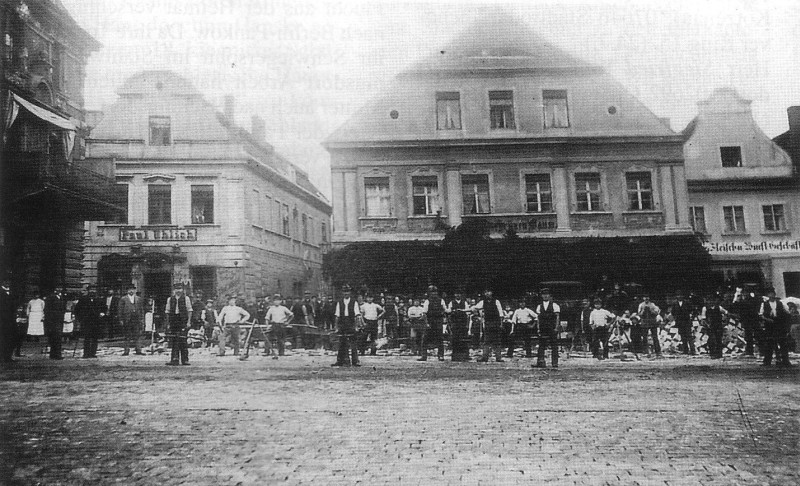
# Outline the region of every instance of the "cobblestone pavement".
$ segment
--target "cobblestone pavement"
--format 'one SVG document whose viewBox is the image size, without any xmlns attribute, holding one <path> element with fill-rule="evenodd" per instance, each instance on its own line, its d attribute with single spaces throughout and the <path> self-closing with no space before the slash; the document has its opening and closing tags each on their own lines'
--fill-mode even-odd
<svg viewBox="0 0 800 486">
<path fill-rule="evenodd" d="M 55 363 L 39 355 L 23 357 L 14 367 L 0 371 L 0 476 L 2 484 L 238 484 L 436 484 L 701 485 L 800 484 L 799 369 L 760 368 L 754 359 L 670 358 L 629 362 L 573 357 L 562 361 L 560 369 L 533 370 L 526 358 L 487 363 L 417 362 L 411 356 L 365 357 L 361 368 L 332 369 L 333 354 L 302 352 L 276 360 L 256 355 L 243 363 L 230 355 L 220 359 L 203 350 L 192 350 L 192 367 L 165 367 L 166 356 L 123 357 L 109 350 L 99 360 L 66 359 Z"/>
</svg>

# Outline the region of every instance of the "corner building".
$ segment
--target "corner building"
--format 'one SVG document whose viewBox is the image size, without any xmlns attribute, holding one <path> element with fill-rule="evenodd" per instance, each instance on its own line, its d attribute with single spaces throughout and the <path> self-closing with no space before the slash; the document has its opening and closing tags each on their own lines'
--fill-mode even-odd
<svg viewBox="0 0 800 486">
<path fill-rule="evenodd" d="M 79 26 L 59 0 L 39 0 L 13 1 L 3 0 L 0 4 L 0 28 L 4 41 L 0 63 L 2 70 L 0 85 L 0 183 L 0 276 L 8 277 L 15 294 L 26 300 L 35 292 L 46 292 L 55 287 L 63 287 L 72 292 L 80 291 L 82 278 L 82 257 L 85 221 L 106 218 L 116 218 L 123 211 L 121 194 L 115 186 L 113 163 L 92 163 L 84 159 L 87 129 L 83 97 L 86 62 L 102 46 Z"/>
<path fill-rule="evenodd" d="M 472 218 L 486 218 L 495 237 L 512 228 L 520 237 L 563 238 L 598 236 L 658 236 L 689 233 L 688 202 L 681 138 L 601 68 L 578 59 L 549 44 L 518 19 L 502 14 L 480 18 L 450 44 L 398 75 L 389 89 L 358 111 L 324 142 L 331 156 L 335 246 L 372 241 L 441 239 L 447 226 L 457 226 Z"/>
<path fill-rule="evenodd" d="M 119 99 L 91 132 L 87 147 L 88 159 L 99 161 L 114 160 L 117 182 L 127 194 L 127 213 L 123 219 L 90 223 L 84 264 L 87 278 L 104 287 L 121 289 L 132 281 L 142 293 L 160 300 L 169 296 L 173 283 L 182 283 L 195 292 L 201 291 L 207 299 L 239 294 L 247 298 L 278 291 L 288 295 L 318 291 L 322 282 L 321 269 L 322 254 L 328 248 L 331 207 L 322 194 L 310 183 L 306 173 L 281 156 L 264 139 L 264 121 L 254 116 L 251 132 L 233 124 L 233 98 L 226 98 L 225 114 L 217 112 L 186 79 L 167 71 L 144 71 L 130 77 L 118 90 Z"/>
<path fill-rule="evenodd" d="M 743 99 L 731 88 L 716 89 L 709 98 L 698 103 L 698 114 L 686 128 L 685 156 L 690 203 L 690 219 L 694 230 L 703 236 L 712 259 L 712 269 L 717 283 L 766 284 L 774 287 L 779 296 L 800 294 L 800 179 L 790 156 L 779 143 L 770 139 L 757 125 L 753 119 L 750 100 Z M 798 126 L 798 118 L 792 119 L 790 110 L 790 126 Z"/>
</svg>

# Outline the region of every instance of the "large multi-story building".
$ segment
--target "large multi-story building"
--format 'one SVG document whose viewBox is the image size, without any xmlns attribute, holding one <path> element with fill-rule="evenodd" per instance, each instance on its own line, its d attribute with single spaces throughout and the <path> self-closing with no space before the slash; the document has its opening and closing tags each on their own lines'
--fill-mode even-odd
<svg viewBox="0 0 800 486">
<path fill-rule="evenodd" d="M 752 116 L 750 100 L 742 99 L 733 89 L 723 88 L 715 91 L 709 98 L 698 103 L 698 114 L 683 132 L 687 139 L 684 149 L 689 195 L 690 220 L 695 231 L 704 235 L 718 281 L 772 285 L 780 295 L 800 295 L 800 180 L 790 157 L 779 145 L 768 138 L 757 125 Z M 797 122 L 790 117 L 790 125 Z"/>
<path fill-rule="evenodd" d="M 16 292 L 29 295 L 35 289 L 43 291 L 61 285 L 74 292 L 80 288 L 81 279 L 84 220 L 115 217 L 123 210 L 113 178 L 113 164 L 98 165 L 87 163 L 83 158 L 86 127 L 84 122 L 83 95 L 86 62 L 90 54 L 100 48 L 99 43 L 77 24 L 58 0 L 5 1 L 0 2 L 0 28 L 3 37 L 2 56 L 2 85 L 0 89 L 0 117 L 2 121 L 2 161 L 0 165 L 0 272 L 9 273 Z"/>
<path fill-rule="evenodd" d="M 441 239 L 445 229 L 476 217 L 486 219 L 496 236 L 512 228 L 521 237 L 645 236 L 689 233 L 688 200 L 683 161 L 683 139 L 601 68 L 578 59 L 542 39 L 521 22 L 504 14 L 482 17 L 449 45 L 401 73 L 378 98 L 366 104 L 324 142 L 331 157 L 334 216 L 334 245 L 371 241 Z"/>
<path fill-rule="evenodd" d="M 308 174 L 277 153 L 265 140 L 264 120 L 254 116 L 251 133 L 234 125 L 233 98 L 227 98 L 224 115 L 207 102 L 189 81 L 169 71 L 145 71 L 132 76 L 118 89 L 119 99 L 103 116 L 87 141 L 87 157 L 94 161 L 115 163 L 117 181 L 129 195 L 125 218 L 90 223 L 85 260 L 86 277 L 105 287 L 118 288 L 133 282 L 142 293 L 159 299 L 168 296 L 172 284 L 181 282 L 210 298 L 239 293 L 249 298 L 275 291 L 298 294 L 306 290 L 317 291 L 322 283 L 321 260 L 329 242 L 331 207 L 322 194 L 309 182 Z"/>
</svg>

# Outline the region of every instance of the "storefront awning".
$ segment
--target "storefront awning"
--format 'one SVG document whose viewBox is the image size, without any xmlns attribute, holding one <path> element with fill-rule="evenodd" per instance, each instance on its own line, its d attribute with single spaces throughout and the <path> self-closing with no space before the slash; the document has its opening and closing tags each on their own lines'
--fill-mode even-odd
<svg viewBox="0 0 800 486">
<path fill-rule="evenodd" d="M 38 106 L 28 101 L 16 94 L 12 92 L 13 102 L 21 106 L 38 118 L 59 128 L 66 130 L 75 131 L 77 126 L 72 121 L 46 109 Z"/>
</svg>

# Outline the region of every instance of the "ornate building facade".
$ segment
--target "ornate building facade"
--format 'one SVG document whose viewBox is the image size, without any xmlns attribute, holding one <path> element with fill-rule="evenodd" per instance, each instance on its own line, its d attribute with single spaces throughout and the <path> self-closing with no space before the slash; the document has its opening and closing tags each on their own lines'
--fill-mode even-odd
<svg viewBox="0 0 800 486">
<path fill-rule="evenodd" d="M 511 229 L 521 237 L 562 238 L 605 236 L 652 236 L 689 233 L 688 198 L 683 159 L 683 139 L 602 69 L 549 44 L 523 23 L 506 15 L 484 16 L 449 45 L 401 73 L 381 95 L 369 102 L 329 137 L 324 145 L 331 155 L 335 246 L 372 241 L 441 239 L 445 229 L 477 217 L 488 221 L 495 237 Z"/>
<path fill-rule="evenodd" d="M 29 295 L 33 290 L 44 291 L 60 285 L 75 292 L 81 283 L 83 239 L 83 221 L 101 218 L 115 218 L 122 210 L 120 194 L 114 184 L 112 164 L 90 164 L 84 160 L 84 138 L 87 132 L 83 107 L 83 92 L 86 62 L 91 53 L 101 48 L 99 43 L 77 24 L 58 0 L 2 1 L 0 5 L 0 26 L 3 38 L 2 69 L 3 73 L 0 94 L 0 113 L 2 121 L 2 146 L 0 214 L 0 266 L 9 276 L 19 295 Z"/>
<path fill-rule="evenodd" d="M 226 99 L 225 114 L 218 112 L 186 79 L 167 71 L 144 71 L 128 78 L 118 90 L 119 99 L 93 128 L 87 144 L 87 158 L 102 164 L 111 161 L 116 167 L 116 181 L 127 195 L 127 211 L 123 218 L 89 223 L 85 268 L 87 279 L 109 288 L 120 288 L 133 282 L 142 293 L 160 300 L 169 295 L 172 284 L 180 282 L 210 298 L 239 294 L 248 298 L 277 291 L 290 295 L 319 290 L 322 284 L 321 261 L 330 241 L 330 204 L 310 182 L 307 174 L 274 150 L 264 139 L 264 121 L 254 116 L 251 132 L 233 124 L 233 99 Z"/>
</svg>

